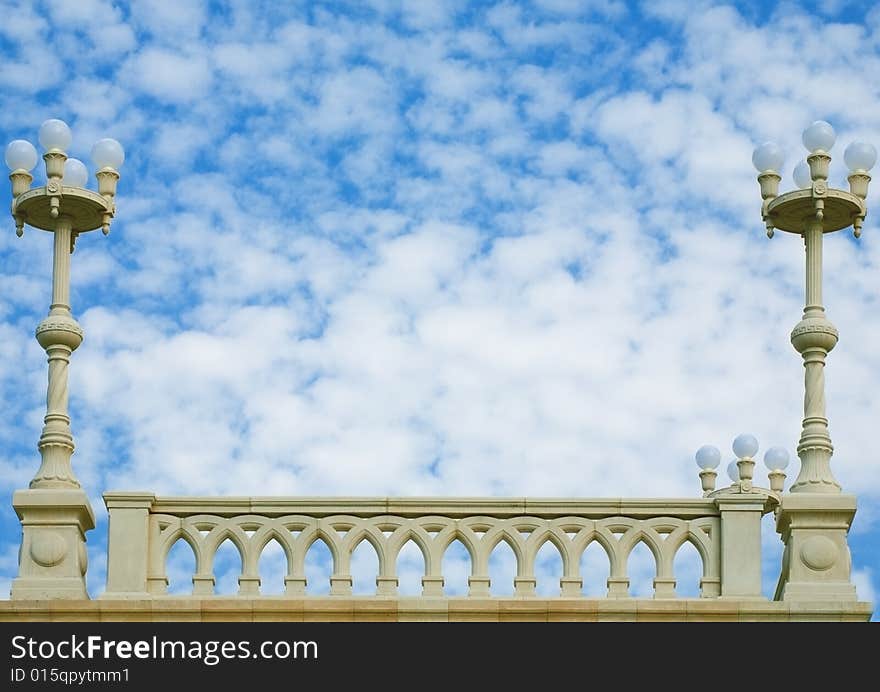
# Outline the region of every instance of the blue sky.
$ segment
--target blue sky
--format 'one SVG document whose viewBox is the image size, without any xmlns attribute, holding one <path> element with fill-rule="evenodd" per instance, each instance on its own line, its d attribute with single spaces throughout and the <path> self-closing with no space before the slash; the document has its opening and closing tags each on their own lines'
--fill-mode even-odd
<svg viewBox="0 0 880 692">
<path fill-rule="evenodd" d="M 854 138 L 880 143 L 880 13 L 869 3 L 753 3 L 581 1 L 284 3 L 183 1 L 0 2 L 1 141 L 32 139 L 44 118 L 62 117 L 75 131 L 70 154 L 86 160 L 93 140 L 113 135 L 127 148 L 113 232 L 82 237 L 73 258 L 72 306 L 87 335 L 70 369 L 76 470 L 101 521 L 89 538 L 91 591 L 102 590 L 106 523 L 100 493 L 109 489 L 147 489 L 166 494 L 698 496 L 693 451 L 708 442 L 728 451 L 736 433 L 752 431 L 763 445 L 795 448 L 801 419 L 802 366 L 787 337 L 802 312 L 803 251 L 797 237 L 765 238 L 750 151 L 756 143 L 773 137 L 788 150 L 783 190 L 803 152 L 799 134 L 813 119 L 828 119 L 839 132 L 831 183 L 844 186 L 843 147 Z M 826 307 L 842 338 L 826 369 L 835 475 L 861 502 L 850 543 L 860 596 L 872 600 L 880 587 L 880 477 L 873 439 L 880 386 L 880 241 L 871 211 L 862 240 L 835 233 L 826 242 Z M 15 575 L 19 528 L 10 500 L 39 467 L 36 446 L 44 412 L 46 366 L 32 331 L 49 307 L 51 265 L 49 237 L 33 229 L 16 239 L 11 218 L 0 238 L 0 485 L 0 593 Z M 779 546 L 767 527 L 768 585 Z"/>
</svg>

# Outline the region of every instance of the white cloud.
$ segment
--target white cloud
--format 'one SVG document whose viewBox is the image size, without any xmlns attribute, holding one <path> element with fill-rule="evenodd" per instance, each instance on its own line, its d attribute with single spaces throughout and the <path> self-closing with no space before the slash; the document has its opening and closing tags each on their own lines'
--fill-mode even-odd
<svg viewBox="0 0 880 692">
<path fill-rule="evenodd" d="M 149 31 L 155 39 L 172 43 L 182 40 L 192 40 L 197 38 L 201 33 L 207 21 L 205 3 L 201 0 L 176 0 L 170 3 L 163 0 L 139 0 L 132 4 L 130 9 L 133 20 L 139 26 Z"/>
<path fill-rule="evenodd" d="M 160 100 L 175 103 L 190 103 L 204 95 L 210 86 L 212 76 L 211 69 L 206 59 L 200 55 L 192 55 L 156 48 L 147 48 L 136 55 L 132 60 L 129 67 L 133 83 L 147 94 Z"/>
<path fill-rule="evenodd" d="M 356 67 L 350 70 L 338 72 L 327 77 L 320 86 L 318 106 L 310 117 L 309 123 L 315 131 L 325 135 L 348 137 L 366 133 L 386 132 L 396 119 L 389 114 L 394 111 L 395 93 L 376 70 L 365 67 Z"/>
</svg>

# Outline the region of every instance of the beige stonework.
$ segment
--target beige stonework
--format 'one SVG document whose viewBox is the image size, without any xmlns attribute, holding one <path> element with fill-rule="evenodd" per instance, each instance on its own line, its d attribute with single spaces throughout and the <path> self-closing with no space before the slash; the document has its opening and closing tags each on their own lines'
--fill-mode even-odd
<svg viewBox="0 0 880 692">
<path fill-rule="evenodd" d="M 15 491 L 12 504 L 22 523 L 22 542 L 19 559 L 19 574 L 12 584 L 11 595 L 12 599 L 82 599 L 87 597 L 85 578 L 87 567 L 86 539 L 85 532 L 94 527 L 95 519 L 86 494 L 80 489 L 37 488 Z"/>
<path fill-rule="evenodd" d="M 659 601 L 651 599 L 533 599 L 526 601 L 513 598 L 472 599 L 466 598 L 430 599 L 409 598 L 389 599 L 314 597 L 306 599 L 265 598 L 241 600 L 233 598 L 196 599 L 180 598 L 141 601 L 130 599 L 115 601 L 109 599 L 68 601 L 61 607 L 41 601 L 0 601 L 0 622 L 59 621 L 107 622 L 112 621 L 177 621 L 220 622 L 283 621 L 287 622 L 368 621 L 549 621 L 605 622 L 614 621 L 867 621 L 871 614 L 871 604 L 855 602 L 843 604 L 837 601 L 817 602 L 743 601 L 720 599 L 678 599 L 674 601 Z"/>
</svg>

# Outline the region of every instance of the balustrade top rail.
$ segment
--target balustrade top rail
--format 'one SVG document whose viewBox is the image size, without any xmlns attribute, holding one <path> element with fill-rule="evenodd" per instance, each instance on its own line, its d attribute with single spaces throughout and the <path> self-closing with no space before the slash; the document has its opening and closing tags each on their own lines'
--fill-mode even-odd
<svg viewBox="0 0 880 692">
<path fill-rule="evenodd" d="M 137 492 L 108 492 L 103 495 L 108 508 L 120 507 L 132 503 L 149 502 L 150 513 L 166 513 L 181 517 L 199 514 L 209 514 L 226 517 L 244 514 L 255 514 L 274 517 L 291 513 L 322 517 L 341 513 L 361 517 L 387 514 L 410 518 L 433 514 L 457 518 L 478 515 L 497 517 L 511 517 L 525 515 L 548 518 L 570 515 L 593 518 L 621 515 L 640 518 L 663 516 L 687 519 L 718 515 L 720 511 L 714 498 L 682 498 L 671 500 L 667 498 L 602 498 L 598 499 L 455 497 L 310 497 L 271 496 L 211 497 L 184 496 L 166 497 Z"/>
</svg>

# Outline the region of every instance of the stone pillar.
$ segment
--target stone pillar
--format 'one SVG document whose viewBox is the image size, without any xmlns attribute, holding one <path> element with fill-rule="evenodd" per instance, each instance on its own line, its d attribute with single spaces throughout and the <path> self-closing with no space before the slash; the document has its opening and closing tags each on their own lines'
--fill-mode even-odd
<svg viewBox="0 0 880 692">
<path fill-rule="evenodd" d="M 19 557 L 19 572 L 11 587 L 11 599 L 19 600 L 88 599 L 85 579 L 87 560 L 85 532 L 95 527 L 95 518 L 86 494 L 80 489 L 44 489 L 16 490 L 13 496 L 13 506 L 22 523 L 22 542 Z"/>
<path fill-rule="evenodd" d="M 851 581 L 851 558 L 846 536 L 856 511 L 856 498 L 846 494 L 783 494 L 777 520 L 777 529 L 785 546 L 782 571 L 775 594 L 775 600 L 794 601 L 840 601 L 853 602 L 857 600 L 856 590 Z"/>
<path fill-rule="evenodd" d="M 721 598 L 762 598 L 761 579 L 761 519 L 764 513 L 768 498 L 760 493 L 746 493 L 733 492 L 718 495 L 714 498 L 721 514 Z"/>
<path fill-rule="evenodd" d="M 107 575 L 107 586 L 102 598 L 149 598 L 147 585 L 149 570 L 150 545 L 149 540 L 149 513 L 156 496 L 151 493 L 127 492 L 105 493 L 104 498 L 109 515 Z"/>
</svg>

